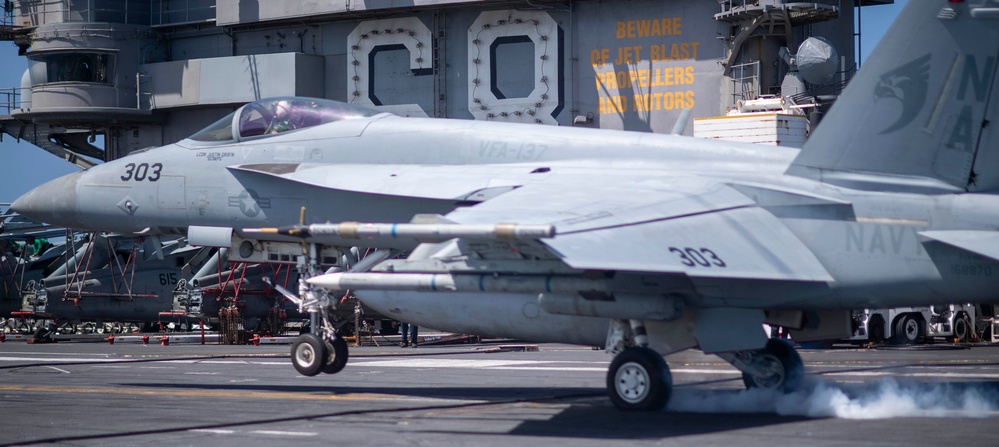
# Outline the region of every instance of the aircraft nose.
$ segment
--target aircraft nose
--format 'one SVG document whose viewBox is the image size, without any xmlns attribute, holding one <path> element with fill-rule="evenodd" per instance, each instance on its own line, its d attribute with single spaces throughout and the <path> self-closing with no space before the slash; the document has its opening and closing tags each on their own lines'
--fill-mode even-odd
<svg viewBox="0 0 999 447">
<path fill-rule="evenodd" d="M 21 215 L 49 224 L 71 228 L 82 228 L 77 219 L 78 207 L 78 199 L 77 186 L 83 172 L 76 172 L 55 179 L 41 185 L 28 192 L 14 201 L 10 208 Z"/>
</svg>

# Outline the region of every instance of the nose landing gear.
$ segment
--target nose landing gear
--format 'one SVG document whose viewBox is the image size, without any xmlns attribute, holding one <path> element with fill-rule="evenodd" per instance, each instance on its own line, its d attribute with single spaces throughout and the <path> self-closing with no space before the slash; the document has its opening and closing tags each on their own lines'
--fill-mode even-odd
<svg viewBox="0 0 999 447">
<path fill-rule="evenodd" d="M 291 358 L 293 366 L 301 375 L 314 376 L 320 373 L 333 374 L 341 371 L 347 365 L 349 354 L 347 344 L 338 333 L 332 319 L 332 311 L 334 304 L 327 292 L 307 283 L 306 279 L 317 276 L 320 271 L 316 256 L 319 250 L 315 244 L 310 244 L 307 256 L 299 257 L 299 296 L 296 296 L 282 287 L 271 284 L 277 291 L 299 306 L 299 310 L 310 315 L 310 327 L 313 333 L 304 333 L 297 337 L 291 348 Z M 269 279 L 265 278 L 266 283 L 270 284 Z"/>
<path fill-rule="evenodd" d="M 340 336 L 330 340 L 324 339 L 317 335 L 309 333 L 298 336 L 291 347 L 291 356 L 292 364 L 299 373 L 306 376 L 314 376 L 320 373 L 334 374 L 340 371 L 346 366 L 349 354 L 347 344 Z"/>
</svg>

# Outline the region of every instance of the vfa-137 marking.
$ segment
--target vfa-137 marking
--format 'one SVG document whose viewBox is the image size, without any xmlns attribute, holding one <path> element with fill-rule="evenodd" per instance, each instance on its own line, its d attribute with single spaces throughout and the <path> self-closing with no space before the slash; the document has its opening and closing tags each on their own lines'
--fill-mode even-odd
<svg viewBox="0 0 999 447">
<path fill-rule="evenodd" d="M 142 152 L 52 181 L 19 198 L 12 207 L 25 215 L 67 226 L 149 234 L 184 230 L 195 245 L 229 246 L 237 258 L 298 262 L 303 273 L 299 294 L 285 294 L 313 317 L 314 333 L 301 336 L 292 347 L 292 364 L 305 375 L 337 372 L 346 364 L 347 348 L 331 320 L 332 290 L 351 290 L 373 310 L 416 324 L 464 333 L 602 346 L 615 355 L 606 378 L 613 404 L 629 411 L 661 408 L 669 399 L 672 381 L 662 355 L 694 347 L 727 360 L 742 372 L 746 386 L 792 390 L 802 382 L 802 361 L 791 345 L 766 338 L 760 328 L 764 322 L 792 328 L 798 341 L 849 337 L 851 309 L 933 305 L 942 302 L 998 302 L 999 281 L 989 270 L 999 259 L 999 142 L 987 123 L 997 119 L 995 58 L 999 51 L 999 10 L 975 2 L 911 1 L 802 150 L 664 135 L 477 121 L 406 118 L 337 102 L 303 98 L 272 98 L 251 103 L 182 142 Z M 162 176 L 184 176 L 183 190 L 159 189 L 154 182 L 121 181 L 129 164 L 162 163 Z M 253 217 L 229 206 L 228 197 L 252 190 L 271 205 Z M 236 153 L 231 162 L 195 163 L 204 151 Z M 346 260 L 329 274 L 318 266 L 338 253 Z M 529 145 L 548 148 L 526 159 L 510 154 Z M 180 195 L 186 204 L 184 212 L 158 206 Z M 132 213 L 113 206 L 127 196 L 136 201 Z M 277 109 L 292 110 L 291 119 L 275 120 Z M 959 151 L 947 147 L 947 141 L 962 141 Z"/>
</svg>

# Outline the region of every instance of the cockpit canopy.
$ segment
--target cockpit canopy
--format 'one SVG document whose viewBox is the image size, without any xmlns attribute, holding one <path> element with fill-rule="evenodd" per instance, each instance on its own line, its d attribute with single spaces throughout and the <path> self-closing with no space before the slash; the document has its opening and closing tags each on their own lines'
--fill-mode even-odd
<svg viewBox="0 0 999 447">
<path fill-rule="evenodd" d="M 277 134 L 342 120 L 371 117 L 385 112 L 331 100 L 299 97 L 276 97 L 251 102 L 188 138 L 200 142 L 222 142 L 247 139 Z"/>
</svg>

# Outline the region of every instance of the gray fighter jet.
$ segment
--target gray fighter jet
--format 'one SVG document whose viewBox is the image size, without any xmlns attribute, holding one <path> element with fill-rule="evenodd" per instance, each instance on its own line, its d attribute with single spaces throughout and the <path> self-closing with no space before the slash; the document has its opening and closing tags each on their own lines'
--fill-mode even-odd
<svg viewBox="0 0 999 447">
<path fill-rule="evenodd" d="M 23 196 L 12 207 L 22 214 L 60 225 L 147 234 L 179 232 L 227 246 L 245 258 L 298 260 L 309 267 L 298 301 L 320 324 L 293 345 L 293 363 L 302 373 L 336 372 L 346 361 L 346 348 L 325 322 L 327 297 L 317 286 L 352 291 L 377 311 L 420 325 L 468 333 L 601 346 L 616 355 L 606 376 L 610 397 L 619 409 L 660 409 L 669 399 L 672 381 L 662 355 L 694 347 L 721 356 L 743 372 L 746 386 L 793 389 L 804 375 L 801 359 L 788 343 L 767 339 L 760 326 L 766 322 L 796 329 L 796 340 L 839 338 L 850 334 L 850 309 L 999 300 L 999 168 L 999 141 L 992 137 L 999 38 L 999 10 L 991 1 L 912 0 L 802 151 L 651 134 L 468 121 L 402 118 L 329 101 L 283 98 L 249 104 L 186 141 L 136 154 L 53 181 Z M 380 248 L 373 255 L 325 276 L 316 266 L 350 246 Z M 406 259 L 392 259 L 394 250 L 411 250 Z M 303 221 L 332 223 L 283 226 Z M 281 239 L 300 242 L 282 247 Z"/>
</svg>

